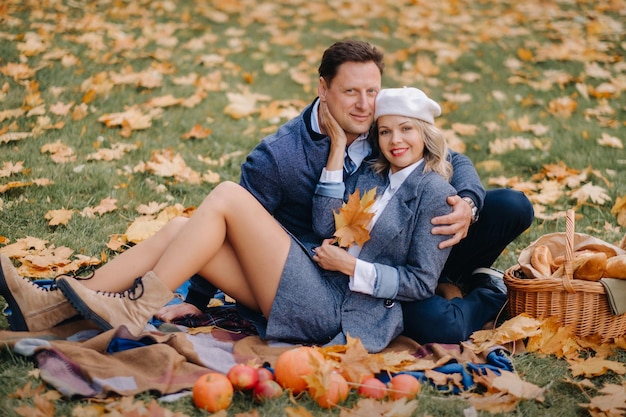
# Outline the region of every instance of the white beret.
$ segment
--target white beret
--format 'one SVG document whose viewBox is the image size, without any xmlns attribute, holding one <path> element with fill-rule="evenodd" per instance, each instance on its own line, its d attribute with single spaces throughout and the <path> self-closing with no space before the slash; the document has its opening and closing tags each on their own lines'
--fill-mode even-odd
<svg viewBox="0 0 626 417">
<path fill-rule="evenodd" d="M 379 116 L 392 115 L 404 116 L 418 119 L 434 125 L 434 118 L 441 114 L 441 109 L 438 103 L 428 97 L 422 90 L 412 87 L 405 87 L 401 88 L 394 88 L 382 89 L 376 96 L 374 119 L 378 120 Z"/>
</svg>

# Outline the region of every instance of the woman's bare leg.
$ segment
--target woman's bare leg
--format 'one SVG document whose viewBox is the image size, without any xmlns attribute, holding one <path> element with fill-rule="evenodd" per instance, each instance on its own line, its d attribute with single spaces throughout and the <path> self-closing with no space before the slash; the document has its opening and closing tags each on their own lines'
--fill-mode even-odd
<svg viewBox="0 0 626 417">
<path fill-rule="evenodd" d="M 173 219 L 161 228 L 156 234 L 121 253 L 96 270 L 92 278 L 82 282 L 85 286 L 91 289 L 112 292 L 119 292 L 128 289 L 133 282 L 135 278 L 142 276 L 154 268 L 159 259 L 184 225 L 190 219 L 183 217 L 178 217 Z"/>
<path fill-rule="evenodd" d="M 290 246 L 290 237 L 278 223 L 248 191 L 233 182 L 226 182 L 218 185 L 207 197 L 177 234 L 160 258 L 152 270 L 171 290 L 175 289 L 190 276 L 199 272 L 213 284 L 233 297 L 252 308 L 258 307 L 265 315 L 269 315 Z M 233 257 L 238 260 L 243 276 L 238 277 L 233 266 Z"/>
<path fill-rule="evenodd" d="M 193 274 L 200 272 L 216 286 L 222 288 L 241 303 L 269 315 L 279 283 L 291 243 L 289 236 L 278 223 L 249 192 L 235 183 L 227 182 L 217 186 L 178 232 L 159 258 L 154 268 L 123 290 L 124 296 L 112 297 L 101 288 L 88 288 L 72 277 L 64 277 L 57 281 L 59 288 L 78 311 L 105 330 L 124 324 L 135 333 L 141 330 L 148 318 L 172 298 L 172 292 Z"/>
<path fill-rule="evenodd" d="M 82 282 L 88 288 L 101 291 L 118 292 L 127 290 L 138 276 L 142 276 L 151 270 L 173 291 L 196 272 L 250 309 L 259 309 L 265 314 L 269 314 L 289 248 L 290 238 L 278 223 L 247 190 L 232 182 L 226 182 L 217 186 L 196 210 L 191 218 L 174 219 L 153 236 L 126 251 L 97 270 L 93 278 Z"/>
</svg>

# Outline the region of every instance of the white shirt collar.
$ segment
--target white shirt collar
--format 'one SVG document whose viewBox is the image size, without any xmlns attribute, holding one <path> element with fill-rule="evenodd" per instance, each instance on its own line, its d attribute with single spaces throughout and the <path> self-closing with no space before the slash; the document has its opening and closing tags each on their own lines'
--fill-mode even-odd
<svg viewBox="0 0 626 417">
<path fill-rule="evenodd" d="M 392 174 L 389 170 L 389 189 L 395 193 L 400 186 L 406 179 L 418 166 L 424 162 L 423 158 L 418 161 Z"/>
</svg>

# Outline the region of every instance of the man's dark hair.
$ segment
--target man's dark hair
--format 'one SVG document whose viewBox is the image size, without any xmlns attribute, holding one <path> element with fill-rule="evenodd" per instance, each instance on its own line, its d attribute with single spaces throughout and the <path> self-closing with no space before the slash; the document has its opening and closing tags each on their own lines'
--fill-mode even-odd
<svg viewBox="0 0 626 417">
<path fill-rule="evenodd" d="M 324 78 L 329 86 L 332 80 L 336 76 L 339 66 L 347 62 L 355 62 L 364 63 L 373 62 L 379 69 L 382 77 L 384 66 L 383 57 L 383 53 L 367 42 L 355 40 L 347 40 L 336 42 L 324 51 L 320 65 L 318 69 L 319 75 Z"/>
</svg>

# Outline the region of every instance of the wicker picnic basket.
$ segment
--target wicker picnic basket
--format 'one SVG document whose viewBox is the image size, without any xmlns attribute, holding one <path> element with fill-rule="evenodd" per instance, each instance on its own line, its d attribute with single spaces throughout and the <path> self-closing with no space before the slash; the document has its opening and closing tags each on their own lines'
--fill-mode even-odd
<svg viewBox="0 0 626 417">
<path fill-rule="evenodd" d="M 620 254 L 621 249 L 588 235 L 574 233 L 574 213 L 569 210 L 566 219 L 566 232 L 545 235 L 535 241 L 520 254 L 519 263 L 505 271 L 504 281 L 508 289 L 508 312 L 511 318 L 524 312 L 538 319 L 556 316 L 563 325 L 574 325 L 576 334 L 582 337 L 597 334 L 604 340 L 620 337 L 626 335 L 626 314 L 614 315 L 610 307 L 605 288 L 599 281 L 589 281 L 578 279 L 573 279 L 572 262 L 575 246 L 585 245 L 609 251 L 615 250 Z M 559 278 L 532 275 L 534 270 L 526 265 L 529 260 L 528 253 L 538 244 L 551 244 L 553 254 L 560 249 L 565 258 L 563 276 Z"/>
</svg>

